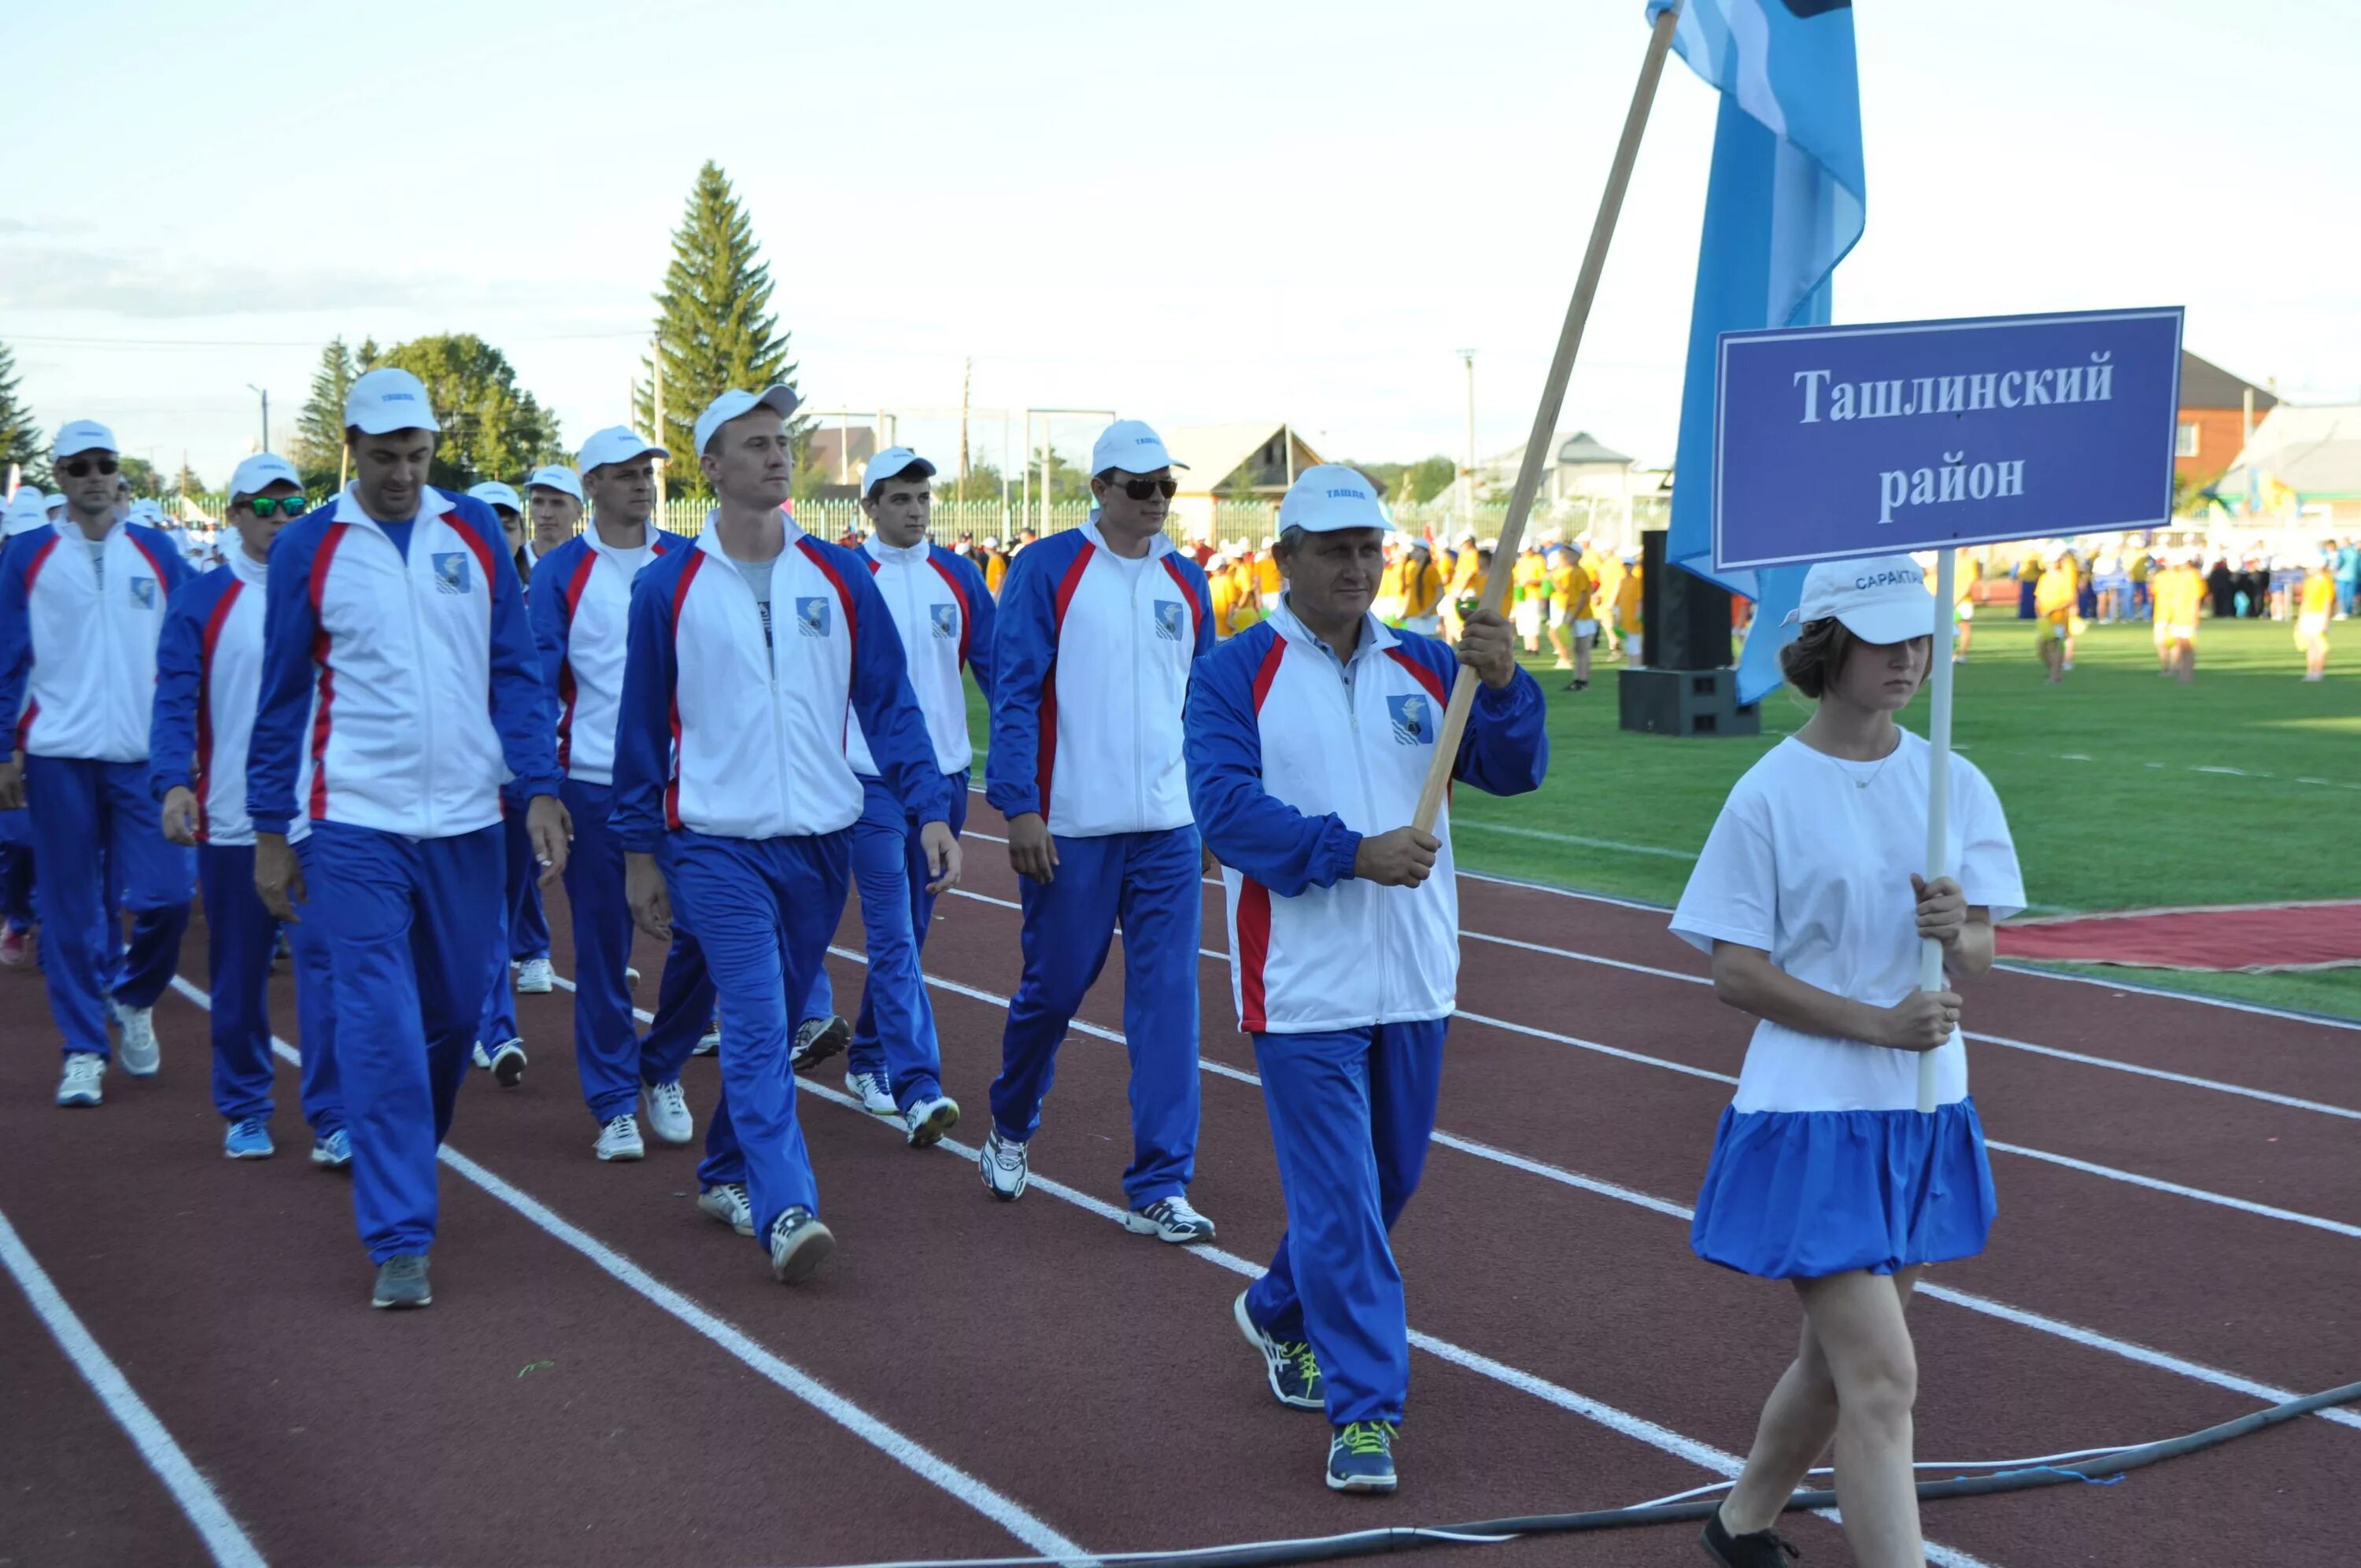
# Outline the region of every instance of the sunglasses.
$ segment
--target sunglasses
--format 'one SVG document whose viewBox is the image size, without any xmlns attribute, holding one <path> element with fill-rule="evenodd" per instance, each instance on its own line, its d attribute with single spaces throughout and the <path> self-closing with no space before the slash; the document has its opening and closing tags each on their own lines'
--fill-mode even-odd
<svg viewBox="0 0 2361 1568">
<path fill-rule="evenodd" d="M 1143 501 L 1159 493 L 1169 499 L 1177 493 L 1177 481 L 1170 478 L 1159 479 L 1130 479 L 1115 484 L 1113 488 L 1121 488 L 1131 499 Z"/>
<path fill-rule="evenodd" d="M 93 473 L 111 476 L 116 474 L 119 465 L 115 456 L 108 455 L 93 459 L 77 457 L 63 464 L 63 471 L 68 477 L 77 479 L 91 477 Z"/>
<path fill-rule="evenodd" d="M 301 494 L 281 499 L 264 496 L 250 497 L 244 503 L 258 520 L 267 520 L 276 514 L 291 520 L 302 515 L 308 508 L 308 499 Z"/>
</svg>

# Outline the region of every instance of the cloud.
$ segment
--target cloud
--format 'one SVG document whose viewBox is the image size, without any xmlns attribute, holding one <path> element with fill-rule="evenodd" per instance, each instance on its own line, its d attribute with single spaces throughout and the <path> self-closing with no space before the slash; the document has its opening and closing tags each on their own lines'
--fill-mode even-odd
<svg viewBox="0 0 2361 1568">
<path fill-rule="evenodd" d="M 247 313 L 275 313 L 415 304 L 451 293 L 447 281 L 325 269 L 280 271 L 171 256 L 159 249 L 117 250 L 77 247 L 37 241 L 0 244 L 0 302 L 14 309 L 96 310 L 138 318 L 164 319 Z M 18 225 L 0 233 L 42 232 Z"/>
</svg>

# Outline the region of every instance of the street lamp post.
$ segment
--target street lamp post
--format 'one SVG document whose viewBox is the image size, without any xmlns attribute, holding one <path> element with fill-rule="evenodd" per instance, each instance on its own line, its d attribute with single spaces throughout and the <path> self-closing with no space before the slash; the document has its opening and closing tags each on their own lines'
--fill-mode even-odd
<svg viewBox="0 0 2361 1568">
<path fill-rule="evenodd" d="M 257 392 L 260 400 L 261 415 L 261 451 L 267 453 L 270 451 L 269 396 L 268 390 L 248 383 L 249 389 Z"/>
</svg>

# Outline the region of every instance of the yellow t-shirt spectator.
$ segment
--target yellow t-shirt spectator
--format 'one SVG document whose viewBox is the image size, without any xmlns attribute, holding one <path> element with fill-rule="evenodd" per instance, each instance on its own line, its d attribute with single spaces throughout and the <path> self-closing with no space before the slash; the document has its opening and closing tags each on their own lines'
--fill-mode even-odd
<svg viewBox="0 0 2361 1568">
<path fill-rule="evenodd" d="M 1412 554 L 1405 560 L 1402 574 L 1402 614 L 1406 620 L 1434 614 L 1444 593 L 1444 578 L 1431 558 Z"/>
<path fill-rule="evenodd" d="M 1217 640 L 1225 640 L 1236 633 L 1234 618 L 1237 604 L 1237 587 L 1233 574 L 1225 569 L 1212 575 L 1209 581 Z"/>
<path fill-rule="evenodd" d="M 1516 603 L 1521 603 L 1528 599 L 1542 599 L 1547 598 L 1548 570 L 1539 552 L 1529 551 L 1521 553 L 1513 569 L 1511 581 Z"/>
<path fill-rule="evenodd" d="M 996 598 L 1006 576 L 1008 565 L 1006 554 L 998 551 L 988 552 L 983 569 L 983 577 L 988 590 Z"/>
<path fill-rule="evenodd" d="M 1636 564 L 1626 568 L 1618 587 L 1615 601 L 1616 615 L 1619 626 L 1627 632 L 1641 630 L 1642 594 L 1642 568 Z"/>
<path fill-rule="evenodd" d="M 2334 587 L 2331 575 L 2323 568 L 2312 568 L 2301 583 L 2298 609 L 2299 615 L 2328 614 L 2334 607 Z"/>
<path fill-rule="evenodd" d="M 1280 569 L 1273 554 L 1265 554 L 1255 563 L 1256 585 L 1262 605 L 1266 608 L 1276 607 L 1283 586 Z"/>
<path fill-rule="evenodd" d="M 2076 604 L 2078 587 L 2076 575 L 2070 564 L 2060 563 L 2044 570 L 2035 589 L 2037 615 L 2060 625 L 2066 624 Z"/>
<path fill-rule="evenodd" d="M 1455 598 L 1481 593 L 1484 572 L 1480 552 L 1471 545 L 1459 551 L 1454 555 L 1450 583 L 1451 595 Z"/>
</svg>

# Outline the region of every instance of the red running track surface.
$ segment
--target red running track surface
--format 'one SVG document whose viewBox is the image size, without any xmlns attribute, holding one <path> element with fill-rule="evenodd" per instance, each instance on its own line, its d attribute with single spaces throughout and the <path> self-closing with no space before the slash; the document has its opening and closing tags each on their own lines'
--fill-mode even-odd
<svg viewBox="0 0 2361 1568">
<path fill-rule="evenodd" d="M 1100 1551 L 1141 1549 L 1629 1503 L 1711 1480 L 1717 1456 L 1741 1453 L 1797 1325 L 1790 1293 L 1695 1261 L 1682 1220 L 1746 1036 L 1653 913 L 1470 879 L 1461 885 L 1466 928 L 1584 958 L 1469 941 L 1457 1023 L 1434 1157 L 1397 1237 L 1420 1344 L 1398 1498 L 1345 1501 L 1319 1485 L 1323 1423 L 1272 1403 L 1227 1304 L 1280 1234 L 1281 1206 L 1247 1043 L 1232 1030 L 1225 965 L 1204 962 L 1204 1124 L 1194 1198 L 1223 1227 L 1218 1255 L 1125 1235 L 1104 1217 L 1127 1154 L 1119 945 L 1063 1053 L 1025 1202 L 995 1205 L 955 1153 L 907 1151 L 895 1129 L 845 1107 L 837 1074 L 808 1081 L 803 1113 L 840 1254 L 807 1288 L 772 1286 L 758 1249 L 693 1212 L 695 1150 L 655 1147 L 640 1166 L 598 1166 L 570 1063 L 570 998 L 520 998 L 533 1067 L 513 1094 L 472 1077 L 452 1137 L 499 1190 L 445 1170 L 433 1310 L 375 1314 L 343 1182 L 304 1164 L 291 1067 L 281 1073 L 276 1161 L 225 1162 L 204 1073 L 204 1014 L 178 997 L 159 1007 L 165 1070 L 143 1084 L 112 1073 L 99 1111 L 54 1109 L 55 1036 L 32 972 L 0 973 L 0 1212 L 269 1563 L 788 1564 L 1024 1552 L 1003 1520 Z M 2188 1431 L 2356 1374 L 2361 1160 L 2361 1042 L 2351 1030 L 2027 976 L 1997 975 L 1971 999 L 1970 1026 L 2015 1040 L 2283 1096 L 2318 1110 L 1994 1044 L 1972 1048 L 1977 1095 L 1993 1138 L 2003 1211 L 1989 1254 L 1929 1277 L 1956 1299 L 1919 1303 L 1919 1453 L 1929 1459 L 2008 1458 Z M 1938 1562 L 2009 1563 L 2298 1561 L 2339 1541 L 2361 1424 L 2312 1418 L 2125 1483 L 1930 1506 Z M 203 1544 L 11 1288 L 0 1291 L 0 1563 L 202 1563 Z M 1016 948 L 1015 886 L 997 845 L 974 840 L 967 896 L 945 900 L 928 953 L 961 1146 L 979 1142 Z M 1484 1550 L 1501 1562 L 1688 1562 L 1686 1532 L 1652 1531 Z M 1806 1518 L 1793 1528 L 1816 1565 L 1850 1561 L 1834 1528 Z M 563 895 L 551 905 L 560 973 L 572 969 Z M 830 968 L 849 1014 L 862 970 L 841 957 Z M 687 1076 L 701 1118 L 716 1081 L 704 1059 Z M 642 1003 L 652 1000 L 662 955 L 642 943 Z M 1224 948 L 1217 892 L 1208 888 L 1207 948 Z M 276 1025 L 292 1038 L 291 994 L 274 981 Z M 182 971 L 203 984 L 202 922 Z M 680 1314 L 738 1332 L 719 1344 Z"/>
<path fill-rule="evenodd" d="M 2261 972 L 2361 966 L 2361 901 L 2323 901 L 2274 905 L 2140 910 L 2007 923 L 1997 929 L 1998 950 L 2004 958 L 2197 970 Z"/>
</svg>

